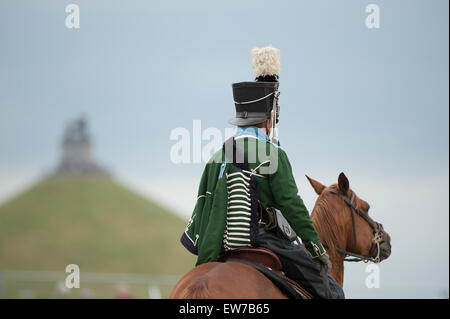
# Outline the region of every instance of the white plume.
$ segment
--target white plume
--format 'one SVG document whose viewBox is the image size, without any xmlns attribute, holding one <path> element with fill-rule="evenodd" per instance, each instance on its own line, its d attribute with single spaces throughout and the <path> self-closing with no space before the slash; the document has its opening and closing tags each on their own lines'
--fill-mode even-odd
<svg viewBox="0 0 450 319">
<path fill-rule="evenodd" d="M 261 48 L 253 48 L 251 51 L 251 63 L 254 74 L 254 78 L 261 76 L 270 75 L 274 75 L 279 76 L 280 72 L 280 50 L 272 47 L 272 46 Z"/>
</svg>

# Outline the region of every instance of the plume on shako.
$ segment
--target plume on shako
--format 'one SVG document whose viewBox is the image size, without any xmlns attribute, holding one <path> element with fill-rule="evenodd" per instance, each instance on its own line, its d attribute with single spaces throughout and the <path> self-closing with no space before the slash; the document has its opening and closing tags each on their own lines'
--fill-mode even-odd
<svg viewBox="0 0 450 319">
<path fill-rule="evenodd" d="M 269 123 L 268 135 L 272 143 L 279 144 L 277 134 L 276 123 L 278 122 L 279 110 L 278 98 L 279 94 L 278 89 L 279 85 L 278 81 L 280 73 L 280 50 L 269 46 L 262 48 L 255 48 L 251 50 L 251 63 L 255 82 L 241 82 L 232 84 L 234 101 L 236 110 L 236 117 L 230 120 L 229 123 L 239 126 L 246 126 L 264 123 L 268 119 Z"/>
<path fill-rule="evenodd" d="M 251 51 L 251 63 L 254 75 L 255 80 L 258 81 L 277 82 L 279 77 L 280 71 L 280 50 L 269 46 L 262 48 L 253 48 Z"/>
</svg>

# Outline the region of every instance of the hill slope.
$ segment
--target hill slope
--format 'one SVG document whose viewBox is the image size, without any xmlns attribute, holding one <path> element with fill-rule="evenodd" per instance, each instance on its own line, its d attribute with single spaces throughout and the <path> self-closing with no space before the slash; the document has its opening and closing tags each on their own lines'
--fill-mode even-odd
<svg viewBox="0 0 450 319">
<path fill-rule="evenodd" d="M 82 271 L 102 272 L 117 272 L 159 274 L 182 274 L 193 267 L 195 259 L 179 244 L 179 239 L 186 225 L 185 221 L 107 178 L 71 177 L 53 177 L 47 179 L 0 207 L 0 269 L 29 270 L 49 270 L 64 271 L 67 264 L 77 263 Z"/>
</svg>

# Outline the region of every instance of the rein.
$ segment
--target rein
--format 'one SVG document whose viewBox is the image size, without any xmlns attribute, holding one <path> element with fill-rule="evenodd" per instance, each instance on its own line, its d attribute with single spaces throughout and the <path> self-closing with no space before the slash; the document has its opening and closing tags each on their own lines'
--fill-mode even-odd
<svg viewBox="0 0 450 319">
<path fill-rule="evenodd" d="M 380 245 L 383 240 L 382 232 L 384 227 L 380 224 L 372 220 L 367 213 L 362 212 L 360 209 L 355 206 L 354 201 L 355 196 L 353 191 L 350 199 L 336 190 L 332 189 L 329 189 L 330 192 L 341 197 L 350 209 L 352 219 L 352 223 L 354 239 L 354 248 L 356 248 L 357 238 L 354 213 L 356 213 L 366 221 L 372 229 L 374 234 L 372 241 L 372 246 L 370 252 L 376 249 L 375 257 L 371 256 L 365 256 L 361 255 L 348 251 L 339 248 L 335 248 L 337 252 L 354 258 L 345 258 L 344 261 L 353 262 L 358 262 L 362 261 L 366 263 L 370 261 L 377 263 L 381 262 L 380 254 L 381 250 Z"/>
</svg>

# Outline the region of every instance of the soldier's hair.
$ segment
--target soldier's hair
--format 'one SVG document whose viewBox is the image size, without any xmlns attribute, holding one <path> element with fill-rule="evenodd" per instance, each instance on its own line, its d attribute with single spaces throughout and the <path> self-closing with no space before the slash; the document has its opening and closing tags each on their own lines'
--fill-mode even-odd
<svg viewBox="0 0 450 319">
<path fill-rule="evenodd" d="M 266 120 L 265 121 L 257 124 L 247 125 L 242 125 L 245 126 L 251 126 L 259 128 L 265 128 L 265 124 Z"/>
</svg>

